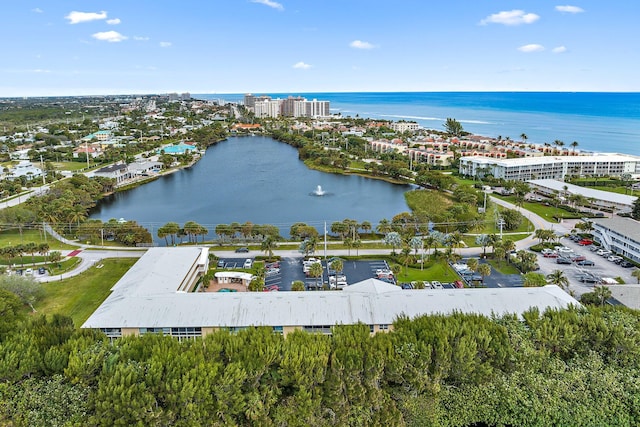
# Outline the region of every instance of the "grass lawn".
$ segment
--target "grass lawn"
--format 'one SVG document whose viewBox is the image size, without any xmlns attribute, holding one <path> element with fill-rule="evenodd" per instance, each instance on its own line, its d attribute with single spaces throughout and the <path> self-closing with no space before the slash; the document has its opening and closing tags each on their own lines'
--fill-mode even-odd
<svg viewBox="0 0 640 427">
<path fill-rule="evenodd" d="M 603 191 L 606 191 L 620 194 L 636 196 L 640 196 L 640 191 L 636 190 L 633 190 L 632 194 L 630 194 L 629 188 L 620 186 L 616 187 L 596 186 L 590 186 L 584 188 L 591 188 Z"/>
<path fill-rule="evenodd" d="M 499 261 L 492 259 L 488 259 L 488 263 L 490 264 L 492 268 L 503 274 L 520 274 L 520 271 L 513 265 L 505 261 Z"/>
<path fill-rule="evenodd" d="M 79 327 L 108 296 L 111 288 L 137 260 L 137 258 L 104 259 L 101 264 L 102 268 L 93 267 L 78 276 L 61 281 L 43 284 L 45 292 L 45 297 L 35 305 L 36 310 L 41 314 L 51 315 L 57 313 L 69 316 L 73 319 L 75 326 Z"/>
<path fill-rule="evenodd" d="M 87 167 L 86 161 L 82 162 L 52 162 L 53 167 L 57 170 L 62 170 L 74 172 L 82 169 Z M 91 162 L 90 166 L 95 166 L 95 164 Z"/>
<path fill-rule="evenodd" d="M 45 240 L 40 230 L 30 229 L 23 229 L 22 237 L 17 229 L 11 229 L 0 232 L 0 248 L 5 247 L 14 246 L 31 242 L 35 242 L 36 244 L 45 243 Z M 47 235 L 46 243 L 48 243 L 51 250 L 60 250 L 65 249 L 72 250 L 78 248 L 73 246 L 65 244 L 55 239 L 49 235 Z"/>
<path fill-rule="evenodd" d="M 403 265 L 402 270 L 398 276 L 398 282 L 425 281 L 430 281 L 437 280 L 443 282 L 452 282 L 459 279 L 459 277 L 447 263 L 443 260 L 438 260 L 425 263 L 425 269 L 420 271 L 420 268 L 408 267 L 406 270 Z"/>
<path fill-rule="evenodd" d="M 529 202 L 524 202 L 521 208 L 532 212 L 551 222 L 556 222 L 554 216 L 570 218 L 576 215 L 562 209 L 551 206 L 547 206 L 541 203 Z M 503 196 L 494 194 L 492 196 L 515 204 L 515 198 L 512 196 Z M 526 217 L 526 211 L 522 214 Z"/>
</svg>

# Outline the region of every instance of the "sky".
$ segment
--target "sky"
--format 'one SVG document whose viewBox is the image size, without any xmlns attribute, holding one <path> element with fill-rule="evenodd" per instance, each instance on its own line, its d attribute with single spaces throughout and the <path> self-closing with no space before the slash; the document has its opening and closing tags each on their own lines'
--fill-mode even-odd
<svg viewBox="0 0 640 427">
<path fill-rule="evenodd" d="M 70 95 L 132 94 L 179 92 L 204 93 L 277 93 L 423 91 L 588 91 L 639 92 L 640 41 L 640 1 L 630 0 L 521 0 L 386 0 L 81 0 L 22 0 L 4 2 L 0 38 L 3 55 L 0 64 L 0 97 Z"/>
</svg>

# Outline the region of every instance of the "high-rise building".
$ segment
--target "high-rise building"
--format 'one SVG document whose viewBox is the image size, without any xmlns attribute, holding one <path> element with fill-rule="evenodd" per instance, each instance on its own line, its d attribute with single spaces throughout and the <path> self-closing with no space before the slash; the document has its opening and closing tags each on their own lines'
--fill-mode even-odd
<svg viewBox="0 0 640 427">
<path fill-rule="evenodd" d="M 253 108 L 255 116 L 259 118 L 270 117 L 275 118 L 279 116 L 280 114 L 281 100 L 279 99 L 273 100 L 270 99 L 266 100 L 256 100 Z"/>
<path fill-rule="evenodd" d="M 281 115 L 289 117 L 298 117 L 302 114 L 299 114 L 300 107 L 297 106 L 302 102 L 306 101 L 305 98 L 299 96 L 295 97 L 290 96 L 286 99 L 282 100 L 281 109 Z"/>
</svg>

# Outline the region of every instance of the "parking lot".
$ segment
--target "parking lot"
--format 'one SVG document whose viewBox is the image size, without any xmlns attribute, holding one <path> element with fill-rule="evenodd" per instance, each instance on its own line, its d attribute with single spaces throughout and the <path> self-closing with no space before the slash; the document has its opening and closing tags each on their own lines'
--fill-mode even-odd
<svg viewBox="0 0 640 427">
<path fill-rule="evenodd" d="M 320 259 L 323 266 L 323 277 L 318 279 L 311 277 L 307 277 L 303 270 L 303 257 L 283 257 L 277 264 L 277 268 L 271 268 L 266 270 L 265 279 L 265 287 L 277 285 L 280 290 L 285 291 L 291 290 L 292 282 L 300 280 L 304 283 L 307 290 L 315 290 L 329 282 L 327 264 L 331 262 L 332 258 L 326 260 Z M 348 284 L 354 284 L 376 276 L 376 270 L 388 270 L 389 266 L 385 260 L 360 260 L 354 261 L 342 259 L 343 263 L 343 269 L 342 273 L 345 277 Z M 223 258 L 219 260 L 218 268 L 225 269 L 243 269 L 247 257 L 240 258 Z M 451 283 L 442 283 L 444 289 L 453 289 L 456 287 Z"/>
<path fill-rule="evenodd" d="M 578 295 L 584 292 L 590 292 L 594 285 L 603 278 L 612 278 L 621 277 L 627 283 L 636 283 L 636 279 L 631 276 L 632 268 L 624 268 L 617 264 L 607 260 L 607 257 L 597 255 L 595 251 L 589 250 L 589 246 L 581 246 L 568 238 L 562 238 L 557 245 L 566 247 L 572 250 L 571 254 L 583 257 L 588 261 L 593 261 L 593 265 L 581 265 L 577 262 L 572 262 L 568 264 L 559 264 L 556 258 L 548 258 L 538 255 L 538 262 L 540 266 L 540 273 L 547 275 L 556 270 L 562 270 L 569 280 L 571 289 L 575 290 Z"/>
</svg>

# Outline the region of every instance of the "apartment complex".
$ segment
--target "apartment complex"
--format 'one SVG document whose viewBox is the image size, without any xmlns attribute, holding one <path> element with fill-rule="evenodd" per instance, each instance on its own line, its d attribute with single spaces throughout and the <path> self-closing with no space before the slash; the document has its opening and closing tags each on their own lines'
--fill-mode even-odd
<svg viewBox="0 0 640 427">
<path fill-rule="evenodd" d="M 550 197 L 556 194 L 565 198 L 572 195 L 580 195 L 589 201 L 589 207 L 619 212 L 630 212 L 637 197 L 584 187 L 556 180 L 548 179 L 540 179 L 538 180 L 531 180 L 527 181 L 530 185 L 532 189 L 539 193 Z"/>
<path fill-rule="evenodd" d="M 497 159 L 482 157 L 475 157 L 469 156 L 460 158 L 459 172 L 463 175 L 473 177 L 481 177 L 491 175 L 496 178 L 500 178 L 508 180 L 526 181 L 534 179 L 550 179 L 563 180 L 567 175 L 588 176 L 620 176 L 627 173 L 633 176 L 640 176 L 640 157 L 621 154 L 603 153 L 599 154 L 580 156 L 552 156 L 505 159 Z"/>
<path fill-rule="evenodd" d="M 616 216 L 610 218 L 605 218 L 591 219 L 594 228 L 593 232 L 594 240 L 602 245 L 605 249 L 610 250 L 615 253 L 626 257 L 636 262 L 640 262 L 640 222 L 632 219 Z"/>
<path fill-rule="evenodd" d="M 307 100 L 305 97 L 289 97 L 285 99 L 273 99 L 269 96 L 255 96 L 247 93 L 244 97 L 244 106 L 253 111 L 256 117 L 262 118 L 267 117 L 275 118 L 280 116 L 293 117 L 325 117 L 330 116 L 330 101 Z"/>
<path fill-rule="evenodd" d="M 343 291 L 311 292 L 193 292 L 198 280 L 208 269 L 208 248 L 189 247 L 185 248 L 150 248 L 112 289 L 112 293 L 81 327 L 103 330 L 110 338 L 151 333 L 159 333 L 183 339 L 199 337 L 218 330 L 236 331 L 250 327 L 263 326 L 272 328 L 275 333 L 287 334 L 297 330 L 330 334 L 334 325 L 363 323 L 369 326 L 371 333 L 384 332 L 393 329 L 393 322 L 400 316 L 414 317 L 428 314 L 473 313 L 489 316 L 510 313 L 521 315 L 534 306 L 542 312 L 549 308 L 559 309 L 578 304 L 576 300 L 555 285 L 538 288 L 472 289 L 450 290 L 406 290 L 373 278 L 348 286 Z"/>
<path fill-rule="evenodd" d="M 414 122 L 398 121 L 400 122 L 393 122 L 389 124 L 390 129 L 394 130 L 396 132 L 401 133 L 409 131 L 410 132 L 419 130 L 420 127 L 418 123 Z"/>
</svg>

